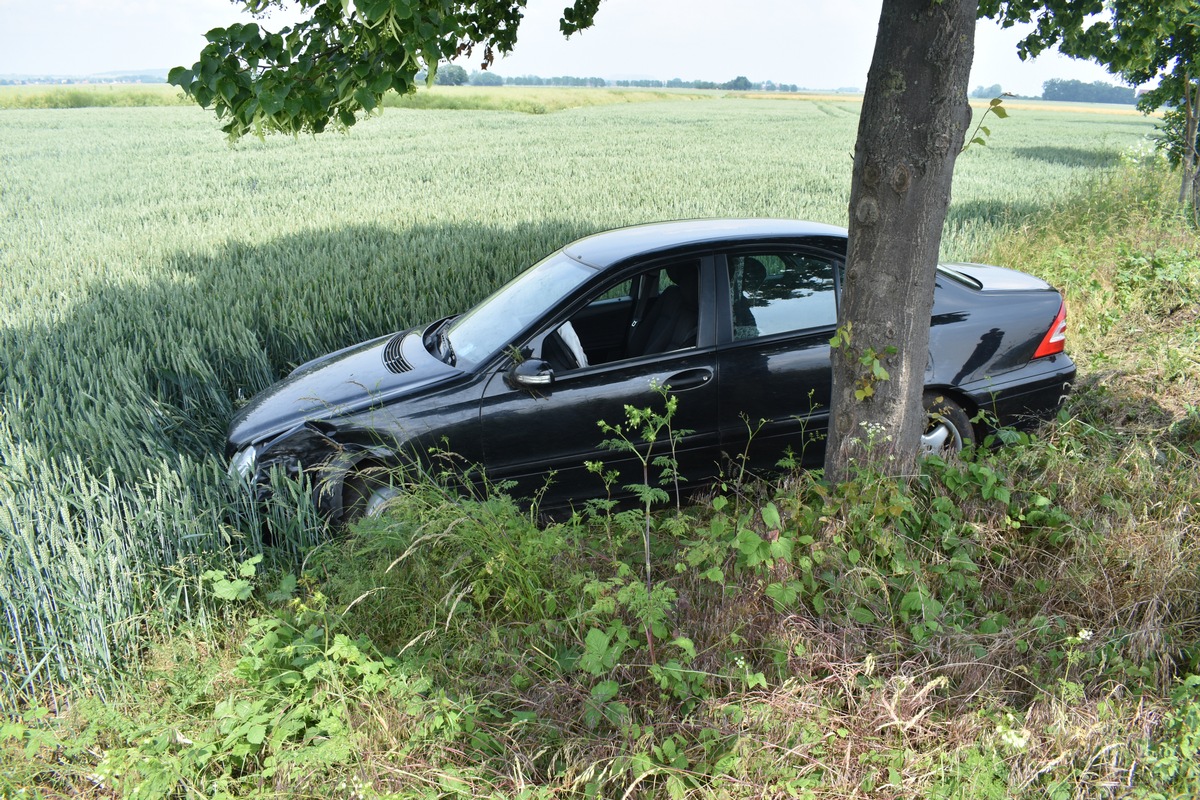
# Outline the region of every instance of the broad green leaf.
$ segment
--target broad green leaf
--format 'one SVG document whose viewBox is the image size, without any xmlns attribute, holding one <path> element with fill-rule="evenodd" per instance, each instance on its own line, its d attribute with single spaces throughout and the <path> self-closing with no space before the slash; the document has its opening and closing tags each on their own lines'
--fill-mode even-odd
<svg viewBox="0 0 1200 800">
<path fill-rule="evenodd" d="M 606 703 L 618 694 L 619 690 L 619 685 L 617 681 L 613 680 L 606 680 L 600 682 L 594 686 L 591 692 L 591 697 L 599 703 Z"/>
<path fill-rule="evenodd" d="M 856 621 L 862 624 L 873 624 L 876 620 L 874 613 L 867 608 L 861 606 L 857 606 L 849 611 L 849 615 Z"/>
<path fill-rule="evenodd" d="M 609 634 L 598 628 L 591 628 L 585 638 L 585 649 L 579 661 L 579 667 L 590 674 L 599 675 L 607 671 L 608 667 L 606 663 L 609 652 L 610 638 Z"/>
<path fill-rule="evenodd" d="M 253 557 L 244 562 L 239 565 L 239 576 L 246 578 L 255 577 L 257 565 L 264 559 L 261 554 Z"/>
<path fill-rule="evenodd" d="M 244 600 L 250 597 L 253 591 L 251 583 L 245 580 L 221 580 L 213 583 L 213 594 L 221 599 L 231 601 L 239 601 Z"/>
<path fill-rule="evenodd" d="M 266 727 L 263 725 L 254 725 L 246 732 L 246 741 L 253 745 L 260 745 L 264 741 L 266 734 Z"/>
</svg>

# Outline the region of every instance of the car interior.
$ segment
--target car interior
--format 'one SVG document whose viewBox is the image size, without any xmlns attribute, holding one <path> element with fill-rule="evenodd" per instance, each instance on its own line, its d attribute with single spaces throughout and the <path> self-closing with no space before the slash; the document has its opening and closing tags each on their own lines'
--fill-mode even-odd
<svg viewBox="0 0 1200 800">
<path fill-rule="evenodd" d="M 671 351 L 696 346 L 699 312 L 699 259 L 690 260 L 659 266 L 614 285 L 574 315 L 543 341 L 541 357 L 557 370 L 571 369 Z"/>
</svg>

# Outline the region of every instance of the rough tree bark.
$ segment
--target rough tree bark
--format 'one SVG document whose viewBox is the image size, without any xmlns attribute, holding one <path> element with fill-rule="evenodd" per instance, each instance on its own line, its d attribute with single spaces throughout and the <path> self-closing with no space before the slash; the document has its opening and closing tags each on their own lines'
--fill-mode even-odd
<svg viewBox="0 0 1200 800">
<path fill-rule="evenodd" d="M 1182 175 L 1179 202 L 1182 205 L 1190 200 L 1193 222 L 1200 224 L 1200 199 L 1197 195 L 1197 189 L 1200 182 L 1200 169 L 1198 169 L 1197 134 L 1197 127 L 1200 120 L 1200 82 L 1194 81 L 1190 73 L 1185 71 L 1183 85 L 1183 94 L 1185 117 L 1182 147 Z"/>
<path fill-rule="evenodd" d="M 839 318 L 839 344 L 833 351 L 833 410 L 826 453 L 826 477 L 841 482 L 855 463 L 868 459 L 891 474 L 905 474 L 913 466 L 925 420 L 921 397 L 928 356 L 929 327 L 938 252 L 949 200 L 953 168 L 971 118 L 967 90 L 973 54 L 978 0 L 884 0 L 858 131 L 849 210 L 849 253 Z"/>
</svg>

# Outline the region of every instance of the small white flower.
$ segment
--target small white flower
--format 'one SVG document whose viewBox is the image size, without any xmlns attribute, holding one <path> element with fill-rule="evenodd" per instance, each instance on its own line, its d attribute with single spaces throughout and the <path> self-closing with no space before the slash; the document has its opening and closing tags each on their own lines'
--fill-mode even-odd
<svg viewBox="0 0 1200 800">
<path fill-rule="evenodd" d="M 1081 629 L 1078 633 L 1078 638 L 1082 641 L 1088 641 L 1092 639 L 1093 635 L 1093 631 L 1086 629 Z"/>
</svg>

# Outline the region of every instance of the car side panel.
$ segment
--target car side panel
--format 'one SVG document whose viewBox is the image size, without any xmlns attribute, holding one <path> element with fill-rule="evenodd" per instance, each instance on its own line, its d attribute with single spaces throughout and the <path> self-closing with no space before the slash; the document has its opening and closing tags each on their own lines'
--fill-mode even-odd
<svg viewBox="0 0 1200 800">
<path fill-rule="evenodd" d="M 410 458 L 422 458 L 430 448 L 452 451 L 470 464 L 480 464 L 483 458 L 478 412 L 479 402 L 487 376 L 479 374 L 466 374 L 463 380 L 429 393 L 403 398 L 395 403 L 371 408 L 345 418 L 348 432 L 339 437 L 339 441 L 353 438 L 354 443 L 363 445 L 386 444 Z"/>
<path fill-rule="evenodd" d="M 672 429 L 693 431 L 684 435 L 675 453 L 682 470 L 693 479 L 714 474 L 717 455 L 716 416 L 716 356 L 713 348 L 691 349 L 560 373 L 553 384 L 537 392 L 509 387 L 503 371 L 495 373 L 488 382 L 480 409 L 484 451 L 491 479 L 517 481 L 514 496 L 530 496 L 544 487 L 546 472 L 556 472 L 543 501 L 554 506 L 605 493 L 599 477 L 587 472 L 585 461 L 599 461 L 623 471 L 616 490 L 627 484 L 644 482 L 639 466 L 630 454 L 603 448 L 600 442 L 614 437 L 601 431 L 599 421 L 626 427 L 625 405 L 662 411 L 664 402 L 651 383 L 673 386 L 680 401 Z M 668 444 L 656 443 L 652 456 L 671 454 Z M 641 446 L 640 431 L 631 430 L 626 435 Z M 651 483 L 657 485 L 661 468 L 652 468 Z"/>
<path fill-rule="evenodd" d="M 745 454 L 754 468 L 767 469 L 773 467 L 789 448 L 809 466 L 818 466 L 823 456 L 823 441 L 827 430 L 831 397 L 830 340 L 834 329 L 808 331 L 800 335 L 741 341 L 720 348 L 717 355 L 720 383 L 719 414 L 721 449 L 733 460 Z"/>
</svg>

